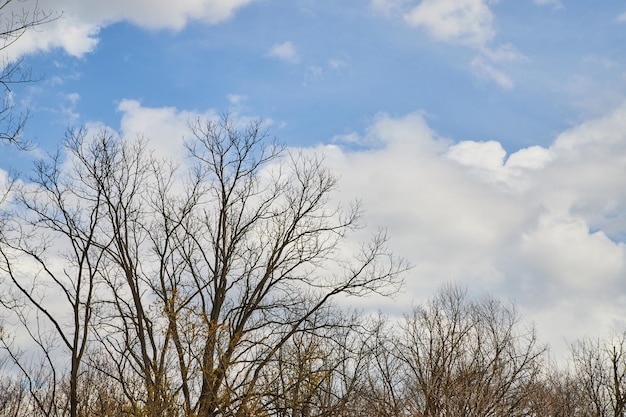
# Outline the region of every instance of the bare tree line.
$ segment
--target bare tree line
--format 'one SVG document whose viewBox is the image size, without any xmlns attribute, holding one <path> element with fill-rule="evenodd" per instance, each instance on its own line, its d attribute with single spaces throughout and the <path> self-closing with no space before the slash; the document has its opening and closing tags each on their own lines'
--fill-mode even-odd
<svg viewBox="0 0 626 417">
<path fill-rule="evenodd" d="M 550 362 L 547 347 L 539 344 L 533 326 L 522 321 L 514 306 L 490 297 L 471 298 L 463 288 L 448 286 L 398 320 L 359 315 L 338 306 L 339 297 L 396 293 L 408 264 L 387 251 L 384 231 L 375 235 L 354 254 L 341 249 L 346 240 L 359 225 L 360 204 L 334 205 L 337 180 L 318 157 L 288 150 L 271 140 L 259 121 L 242 126 L 225 117 L 220 120 L 198 120 L 191 122 L 187 144 L 189 159 L 183 162 L 154 159 L 145 140 L 127 140 L 108 130 L 93 132 L 80 129 L 68 132 L 63 148 L 36 163 L 28 182 L 8 181 L 0 199 L 0 416 L 82 416 L 183 417 L 218 416 L 343 417 L 372 416 L 599 416 L 623 417 L 626 413 L 626 332 L 607 340 L 582 340 L 571 344 L 571 367 L 562 370 Z M 14 115 L 9 86 L 31 79 L 19 60 L 4 63 L 0 78 L 7 97 L 0 109 L 0 141 L 23 149 L 29 145 L 20 135 L 27 115 Z M 9 47 L 27 30 L 50 20 L 52 13 L 35 10 L 9 14 L 11 0 L 0 2 L 0 15 L 6 27 L 0 34 L 0 51 Z"/>
<path fill-rule="evenodd" d="M 343 207 L 331 203 L 337 180 L 316 156 L 290 152 L 269 140 L 259 121 L 240 127 L 226 117 L 216 121 L 197 120 L 190 125 L 188 169 L 152 157 L 144 140 L 124 140 L 111 131 L 69 131 L 63 149 L 36 164 L 28 183 L 15 184 L 2 218 L 0 248 L 2 327 L 0 342 L 2 364 L 0 416 L 301 416 L 624 416 L 626 384 L 625 336 L 609 341 L 583 340 L 572 345 L 572 367 L 564 372 L 552 365 L 532 326 L 522 322 L 514 306 L 489 297 L 472 298 L 460 287 L 448 286 L 398 321 L 361 316 L 340 308 L 334 300 L 340 295 L 392 294 L 408 265 L 385 250 L 385 234 L 376 235 L 355 254 L 344 253 L 339 246 L 357 226 L 361 208 L 356 203 Z"/>
</svg>

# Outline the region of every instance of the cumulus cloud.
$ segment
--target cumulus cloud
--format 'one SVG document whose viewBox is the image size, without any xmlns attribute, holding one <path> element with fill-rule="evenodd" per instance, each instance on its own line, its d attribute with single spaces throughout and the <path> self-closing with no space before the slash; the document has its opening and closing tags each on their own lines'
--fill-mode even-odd
<svg viewBox="0 0 626 417">
<path fill-rule="evenodd" d="M 519 150 L 508 157 L 507 166 L 513 169 L 517 168 L 528 169 L 530 170 L 543 168 L 552 158 L 551 152 L 547 149 L 537 145 Z"/>
<path fill-rule="evenodd" d="M 558 135 L 549 147 L 533 146 L 508 153 L 499 141 L 456 141 L 437 135 L 419 111 L 398 118 L 380 113 L 364 131 L 337 135 L 334 142 L 303 151 L 324 153 L 327 165 L 340 177 L 338 198 L 345 202 L 358 197 L 366 209 L 362 234 L 366 235 L 380 227 L 388 228 L 393 252 L 407 258 L 415 267 L 406 277 L 405 292 L 392 303 L 383 300 L 375 307 L 391 310 L 428 296 L 441 284 L 453 281 L 492 292 L 496 296 L 517 301 L 525 316 L 536 321 L 542 338 L 558 349 L 566 347 L 563 340 L 603 334 L 612 326 L 625 326 L 626 288 L 623 284 L 626 268 L 626 178 L 623 174 L 626 157 L 626 107 L 626 103 L 607 115 L 578 125 Z M 197 116 L 216 117 L 212 110 L 202 113 L 171 108 L 147 108 L 133 100 L 123 100 L 119 106 L 122 132 L 127 136 L 139 133 L 148 138 L 157 155 L 183 157 L 182 142 L 188 120 Z"/>
<path fill-rule="evenodd" d="M 295 63 L 299 62 L 299 56 L 297 51 L 295 47 L 291 41 L 287 41 L 282 43 L 273 45 L 269 50 L 268 55 L 291 63 Z"/>
<path fill-rule="evenodd" d="M 611 241 L 603 231 L 591 232 L 583 217 L 569 214 L 554 212 L 550 212 L 540 216 L 535 227 L 521 234 L 521 255 L 527 264 L 527 273 L 542 277 L 550 277 L 553 284 L 570 291 L 582 290 L 588 294 L 619 286 L 624 271 L 625 253 L 624 243 Z"/>
<path fill-rule="evenodd" d="M 182 0 L 176 1 L 154 0 L 113 0 L 104 2 L 97 0 L 27 0 L 9 3 L 9 9 L 2 12 L 20 14 L 22 10 L 39 10 L 43 13 L 49 13 L 58 19 L 41 26 L 35 31 L 29 31 L 12 46 L 11 53 L 18 55 L 57 48 L 63 48 L 69 55 L 80 56 L 93 50 L 98 42 L 98 35 L 101 29 L 116 22 L 126 21 L 143 28 L 155 30 L 159 29 L 180 30 L 192 19 L 210 24 L 216 24 L 231 18 L 238 9 L 245 6 L 255 0 Z"/>
<path fill-rule="evenodd" d="M 97 36 L 102 26 L 97 23 L 93 23 L 81 20 L 79 17 L 67 13 L 54 20 L 41 26 L 36 30 L 31 30 L 27 31 L 9 48 L 1 52 L 7 55 L 8 59 L 12 60 L 22 55 L 42 51 L 48 51 L 52 49 L 59 48 L 63 49 L 67 54 L 78 57 L 92 51 L 96 46 L 98 42 Z M 51 16 L 58 16 L 55 13 Z"/>
<path fill-rule="evenodd" d="M 466 166 L 474 166 L 484 168 L 490 170 L 497 170 L 503 166 L 506 152 L 500 143 L 496 141 L 481 142 L 469 141 L 464 141 L 449 148 L 447 155 L 450 158 Z"/>
<path fill-rule="evenodd" d="M 218 120 L 222 117 L 220 113 L 213 109 L 203 111 L 189 110 L 182 110 L 175 107 L 145 107 L 139 100 L 125 99 L 120 101 L 117 108 L 121 115 L 119 133 L 123 136 L 129 138 L 141 137 L 145 139 L 156 157 L 178 161 L 184 160 L 187 155 L 185 141 L 189 139 L 191 134 L 189 124 L 197 120 Z M 245 96 L 231 94 L 228 98 L 232 106 L 228 109 L 229 120 L 239 126 L 244 126 L 259 118 L 243 113 L 241 104 L 246 100 Z M 263 120 L 263 126 L 269 126 L 274 122 L 270 119 Z"/>
<path fill-rule="evenodd" d="M 438 136 L 418 112 L 398 118 L 380 114 L 366 132 L 342 135 L 338 141 L 377 144 L 367 149 L 331 145 L 320 148 L 341 178 L 341 197 L 361 198 L 367 211 L 366 220 L 370 227 L 387 226 L 396 252 L 410 259 L 416 268 L 407 277 L 407 297 L 423 297 L 444 282 L 455 281 L 488 290 L 505 299 L 515 299 L 530 318 L 536 320 L 542 338 L 558 348 L 566 348 L 564 336 L 571 340 L 584 334 L 601 336 L 613 325 L 624 326 L 623 311 L 626 306 L 626 288 L 623 284 L 626 267 L 626 182 L 623 172 L 626 158 L 626 103 L 604 117 L 583 123 L 560 134 L 549 147 L 531 146 L 509 154 L 498 141 L 454 141 Z"/>
<path fill-rule="evenodd" d="M 203 113 L 192 111 L 179 110 L 174 107 L 151 108 L 142 106 L 140 102 L 136 100 L 125 99 L 119 103 L 118 109 L 122 114 L 120 125 L 120 133 L 126 137 L 143 137 L 149 141 L 149 146 L 154 152 L 156 157 L 163 158 L 171 158 L 175 160 L 183 160 L 186 154 L 184 145 L 185 135 L 189 133 L 188 124 L 198 118 L 218 119 L 218 114 L 212 110 Z"/>
</svg>

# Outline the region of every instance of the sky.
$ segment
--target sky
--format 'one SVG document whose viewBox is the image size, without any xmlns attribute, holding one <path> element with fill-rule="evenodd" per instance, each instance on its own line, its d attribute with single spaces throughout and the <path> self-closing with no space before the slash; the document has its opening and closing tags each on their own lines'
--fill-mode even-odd
<svg viewBox="0 0 626 417">
<path fill-rule="evenodd" d="M 601 337 L 626 327 L 626 2 L 575 0 L 176 0 L 27 0 L 13 3 L 10 11 L 32 10 L 35 4 L 56 19 L 25 34 L 7 50 L 5 60 L 19 59 L 32 69 L 36 82 L 11 87 L 16 111 L 28 109 L 31 116 L 23 135 L 38 147 L 28 152 L 0 146 L 0 174 L 17 170 L 25 179 L 34 159 L 58 148 L 68 127 L 107 125 L 128 137 L 145 136 L 158 154 L 183 157 L 182 144 L 188 120 L 228 113 L 240 118 L 261 118 L 273 135 L 290 147 L 320 153 L 339 178 L 340 198 L 362 200 L 365 209 L 363 233 L 385 227 L 391 239 L 389 247 L 415 267 L 405 275 L 404 289 L 393 300 L 371 299 L 360 301 L 360 306 L 400 315 L 447 283 L 459 283 L 475 294 L 487 293 L 516 303 L 524 319 L 534 321 L 541 339 L 558 352 L 582 336 Z"/>
</svg>

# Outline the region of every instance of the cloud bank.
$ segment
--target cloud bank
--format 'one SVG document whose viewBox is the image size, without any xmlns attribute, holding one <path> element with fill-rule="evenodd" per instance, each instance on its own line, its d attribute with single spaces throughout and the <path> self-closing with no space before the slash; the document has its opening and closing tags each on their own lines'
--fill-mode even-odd
<svg viewBox="0 0 626 417">
<path fill-rule="evenodd" d="M 425 297 L 445 282 L 456 281 L 474 288 L 484 288 L 503 298 L 516 300 L 527 316 L 536 321 L 542 337 L 559 351 L 565 350 L 565 336 L 569 341 L 584 335 L 603 335 L 610 329 L 620 329 L 626 325 L 623 315 L 626 304 L 626 244 L 626 178 L 624 171 L 626 156 L 626 103 L 606 116 L 585 122 L 558 135 L 550 147 L 533 146 L 508 154 L 499 142 L 453 141 L 440 137 L 430 129 L 421 114 L 416 113 L 397 118 L 381 114 L 361 137 L 362 143 L 378 143 L 374 150 L 351 152 L 334 145 L 321 147 L 342 179 L 342 194 L 363 199 L 370 225 L 387 226 L 395 251 L 410 259 L 416 267 L 407 277 L 407 299 Z M 358 134 L 348 135 L 353 143 Z"/>
<path fill-rule="evenodd" d="M 517 301 L 525 316 L 536 321 L 541 337 L 558 350 L 565 350 L 565 341 L 586 335 L 603 335 L 611 328 L 623 328 L 626 324 L 622 314 L 626 306 L 626 176 L 624 172 L 626 157 L 626 107 L 626 102 L 607 115 L 581 124 L 559 134 L 549 147 L 533 146 L 508 153 L 498 141 L 455 141 L 436 135 L 420 112 L 398 117 L 380 114 L 365 131 L 334 137 L 335 142 L 306 150 L 324 153 L 328 166 L 340 177 L 340 195 L 343 201 L 357 198 L 363 201 L 365 209 L 366 233 L 383 226 L 390 232 L 392 249 L 416 266 L 406 277 L 406 290 L 395 302 L 381 301 L 380 307 L 389 310 L 405 309 L 414 300 L 429 297 L 436 288 L 451 281 L 491 292 L 496 296 Z M 131 100 L 120 103 L 123 132 L 145 132 L 157 148 L 172 147 L 171 136 L 181 132 L 158 127 L 175 126 L 182 128 L 182 121 L 198 114 L 172 109 L 148 109 Z M 177 154 L 175 149 L 167 148 L 163 154 Z"/>
</svg>

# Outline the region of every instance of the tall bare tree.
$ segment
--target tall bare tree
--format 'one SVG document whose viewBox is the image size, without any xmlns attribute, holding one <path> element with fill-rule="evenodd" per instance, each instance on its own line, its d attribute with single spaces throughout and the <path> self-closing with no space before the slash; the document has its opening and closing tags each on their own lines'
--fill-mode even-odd
<svg viewBox="0 0 626 417">
<path fill-rule="evenodd" d="M 175 358 L 172 348 L 172 327 L 184 326 L 182 315 L 171 314 L 172 300 L 178 299 L 177 288 L 166 283 L 169 278 L 175 284 L 181 271 L 172 263 L 171 252 L 177 243 L 171 224 L 176 219 L 167 216 L 184 216 L 178 209 L 178 200 L 171 193 L 171 172 L 163 165 L 152 160 L 143 142 L 126 142 L 103 133 L 96 138 L 99 144 L 97 152 L 90 152 L 88 144 L 94 140 L 79 132 L 73 138 L 72 149 L 95 182 L 103 197 L 101 204 L 103 224 L 99 234 L 99 245 L 106 254 L 106 265 L 101 269 L 103 282 L 108 289 L 99 314 L 99 324 L 95 330 L 101 349 L 116 361 L 113 367 L 106 363 L 94 363 L 100 370 L 120 384 L 132 413 L 146 415 L 176 415 L 176 401 L 181 383 L 186 388 L 185 368 L 180 371 L 183 377 L 176 379 L 178 387 L 171 387 L 170 380 L 172 373 L 181 362 L 172 362 Z M 194 205 L 194 197 L 190 196 L 180 204 Z M 186 400 L 184 409 L 188 415 L 191 409 Z M 107 175 L 100 177 L 99 171 L 106 171 Z"/>
<path fill-rule="evenodd" d="M 37 402 L 46 415 L 58 415 L 66 405 L 71 417 L 77 416 L 79 372 L 87 346 L 96 298 L 98 279 L 104 258 L 103 246 L 96 245 L 100 227 L 103 194 L 80 164 L 68 171 L 62 165 L 61 153 L 56 153 L 46 161 L 38 161 L 30 183 L 14 190 L 17 207 L 1 234 L 0 255 L 0 269 L 10 283 L 9 292 L 13 296 L 2 300 L 10 309 L 47 361 L 52 379 L 49 383 L 55 385 L 61 382 L 57 379 L 64 371 L 55 351 L 59 346 L 69 357 L 68 395 L 67 405 L 59 404 L 54 389 L 47 403 Z M 32 376 L 22 367 L 32 386 Z M 97 141 L 90 151 L 99 152 Z M 4 343 L 5 350 L 13 351 L 9 343 Z M 107 173 L 98 171 L 96 179 Z M 37 397 L 37 390 L 31 389 L 32 394 Z M 11 353 L 17 362 L 17 354 Z"/>
<path fill-rule="evenodd" d="M 351 259 L 339 251 L 339 246 L 350 231 L 354 229 L 360 214 L 357 205 L 345 210 L 331 204 L 330 198 L 337 185 L 337 181 L 318 158 L 300 153 L 288 153 L 274 143 L 266 144 L 266 134 L 258 121 L 240 130 L 227 117 L 220 121 L 196 122 L 192 126 L 193 139 L 188 143 L 190 152 L 197 162 L 195 172 L 202 191 L 195 213 L 184 224 L 186 243 L 181 254 L 187 274 L 188 291 L 180 294 L 180 306 L 204 328 L 200 342 L 202 355 L 189 365 L 199 370 L 201 379 L 198 399 L 193 411 L 205 417 L 219 414 L 248 415 L 247 406 L 253 399 L 264 368 L 271 363 L 283 346 L 302 330 L 314 315 L 340 294 L 360 296 L 373 292 L 394 292 L 399 274 L 407 266 L 394 258 L 385 250 L 386 237 L 382 234 L 376 236 Z"/>
</svg>

